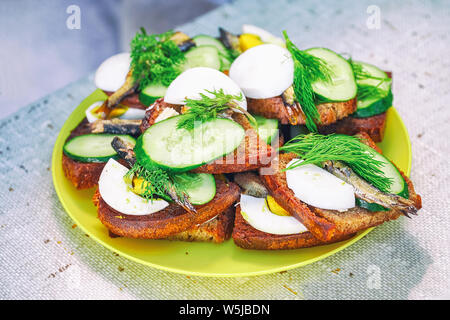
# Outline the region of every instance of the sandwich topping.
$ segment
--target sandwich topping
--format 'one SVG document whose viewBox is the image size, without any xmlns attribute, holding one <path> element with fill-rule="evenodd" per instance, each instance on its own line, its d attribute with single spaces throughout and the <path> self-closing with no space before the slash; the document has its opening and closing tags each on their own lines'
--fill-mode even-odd
<svg viewBox="0 0 450 320">
<path fill-rule="evenodd" d="M 265 198 L 259 198 L 248 195 L 242 194 L 241 193 L 240 204 L 241 213 L 244 218 L 251 226 L 260 231 L 272 234 L 282 235 L 297 234 L 307 232 L 307 230 L 305 226 L 295 218 L 291 216 L 284 216 L 273 213 L 270 209 Z"/>
<path fill-rule="evenodd" d="M 298 159 L 290 163 L 284 170 L 288 171 L 300 167 L 315 164 L 323 168 L 341 180 L 344 185 L 349 183 L 354 189 L 354 194 L 360 201 L 377 204 L 390 209 L 397 209 L 407 216 L 417 212 L 414 202 L 408 199 L 408 186 L 396 167 L 387 159 L 371 148 L 362 143 L 357 137 L 333 134 L 326 136 L 312 133 L 305 135 L 299 135 L 281 147 L 279 151 L 292 152 L 298 155 Z"/>
</svg>

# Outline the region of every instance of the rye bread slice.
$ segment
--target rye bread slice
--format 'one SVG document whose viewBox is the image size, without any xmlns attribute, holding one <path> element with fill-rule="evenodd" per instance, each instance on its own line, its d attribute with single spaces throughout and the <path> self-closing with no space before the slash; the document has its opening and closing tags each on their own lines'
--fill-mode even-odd
<svg viewBox="0 0 450 320">
<path fill-rule="evenodd" d="M 189 213 L 177 204 L 172 203 L 164 209 L 149 215 L 136 216 L 123 214 L 112 208 L 102 199 L 98 191 L 96 193 L 93 198 L 93 202 L 98 208 L 98 216 L 101 222 L 114 234 L 120 236 L 129 238 L 152 239 L 158 239 L 167 237 L 184 231 L 196 225 L 201 224 L 215 217 L 226 210 L 236 202 L 239 196 L 239 187 L 235 184 L 231 182 L 225 182 L 216 178 L 216 195 L 211 201 L 203 205 L 195 206 L 197 213 Z"/>
<path fill-rule="evenodd" d="M 184 231 L 161 239 L 162 240 L 168 240 L 192 242 L 206 242 L 221 243 L 229 239 L 233 230 L 235 211 L 234 206 L 232 206 L 210 220 L 201 224 L 195 225 Z M 111 238 L 116 238 L 121 237 L 108 230 Z"/>
<path fill-rule="evenodd" d="M 234 113 L 232 116 L 234 121 L 238 122 L 245 129 L 245 136 L 241 144 L 231 153 L 219 159 L 210 162 L 191 171 L 199 173 L 209 173 L 213 174 L 230 173 L 247 171 L 269 166 L 272 159 L 275 155 L 275 150 L 269 145 L 259 138 L 258 134 L 251 125 L 247 118 L 242 113 Z M 178 113 L 182 106 L 176 106 L 166 103 L 162 99 L 158 99 L 151 109 L 147 110 L 146 115 L 142 123 L 141 128 L 142 132 L 154 124 L 157 117 L 165 108 L 174 108 Z"/>
<path fill-rule="evenodd" d="M 168 237 L 164 239 L 170 240 L 194 242 L 206 242 L 221 243 L 231 238 L 234 222 L 235 214 L 235 210 L 234 206 L 230 206 L 230 207 L 209 221 L 203 223 L 198 225 L 195 225 L 184 231 Z"/>
<path fill-rule="evenodd" d="M 236 206 L 235 222 L 232 236 L 235 244 L 242 248 L 246 249 L 269 250 L 280 250 L 304 248 L 333 243 L 345 240 L 351 238 L 354 234 L 339 235 L 327 241 L 322 241 L 314 237 L 311 232 L 305 232 L 297 234 L 285 235 L 278 235 L 266 233 L 258 230 L 249 225 L 242 216 L 240 210 L 240 206 Z"/>
<path fill-rule="evenodd" d="M 281 154 L 274 160 L 271 169 L 273 174 L 261 176 L 262 180 L 272 195 L 280 205 L 292 215 L 305 225 L 305 226 L 316 238 L 326 241 L 339 236 L 357 232 L 380 224 L 386 221 L 397 219 L 402 213 L 396 210 L 373 212 L 363 208 L 355 207 L 344 212 L 320 209 L 306 204 L 297 198 L 292 190 L 287 186 L 286 179 L 286 174 L 282 171 L 292 159 L 297 156 L 294 154 L 291 153 L 287 154 Z M 412 182 L 400 171 L 407 183 L 411 200 L 413 200 L 419 209 L 421 206 L 421 197 L 415 193 Z M 362 134 L 362 141 L 372 147 L 376 146 L 367 134 Z"/>
<path fill-rule="evenodd" d="M 101 173 L 106 163 L 86 163 L 77 161 L 67 156 L 63 152 L 62 157 L 62 168 L 65 175 L 68 180 L 78 189 L 86 189 L 91 188 L 97 185 Z M 66 140 L 66 142 L 75 137 L 81 135 L 90 133 L 90 130 L 88 126 L 89 123 L 85 117 L 72 131 L 69 136 Z"/>
<path fill-rule="evenodd" d="M 250 113 L 260 115 L 267 118 L 278 119 L 280 120 L 281 124 L 298 124 L 302 125 L 305 124 L 305 117 L 303 113 L 294 116 L 294 123 L 291 123 L 290 118 L 290 110 L 285 105 L 280 95 L 272 98 L 262 99 L 255 99 L 247 98 L 247 108 Z M 342 102 L 330 102 L 318 104 L 317 108 L 320 115 L 321 125 L 325 126 L 334 123 L 339 120 L 342 119 L 355 112 L 357 107 L 356 102 L 356 98 Z"/>
<path fill-rule="evenodd" d="M 370 117 L 362 118 L 357 118 L 350 116 L 338 121 L 337 122 L 327 126 L 319 126 L 318 131 L 323 134 L 329 134 L 334 133 L 350 135 L 354 135 L 361 132 L 367 133 L 374 142 L 380 142 L 383 140 L 386 123 L 386 112 Z"/>
</svg>

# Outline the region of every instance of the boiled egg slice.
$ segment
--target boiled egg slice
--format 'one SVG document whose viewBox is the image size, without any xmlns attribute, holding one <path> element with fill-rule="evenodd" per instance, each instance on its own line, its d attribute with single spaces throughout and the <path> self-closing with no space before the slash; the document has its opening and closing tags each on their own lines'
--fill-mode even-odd
<svg viewBox="0 0 450 320">
<path fill-rule="evenodd" d="M 277 45 L 271 44 L 258 45 L 247 50 L 238 57 L 232 64 L 229 71 L 229 76 L 242 90 L 247 98 L 262 99 L 269 98 L 281 95 L 286 89 L 292 85 L 294 74 L 294 66 L 292 58 L 288 50 Z"/>
<path fill-rule="evenodd" d="M 265 43 L 269 43 L 277 45 L 285 48 L 286 47 L 285 42 L 283 39 L 275 36 L 271 33 L 263 29 L 253 25 L 245 24 L 243 25 L 242 26 L 242 33 L 245 34 L 252 34 L 256 35 Z"/>
<path fill-rule="evenodd" d="M 118 90 L 124 83 L 127 75 L 129 71 L 131 60 L 130 53 L 127 52 L 114 55 L 105 60 L 98 68 L 96 71 L 94 78 L 95 85 L 100 89 L 104 91 L 114 92 Z"/>
<path fill-rule="evenodd" d="M 306 232 L 307 230 L 305 226 L 292 216 L 283 216 L 272 213 L 267 205 L 266 198 L 258 198 L 243 194 L 241 194 L 240 203 L 241 213 L 244 218 L 251 226 L 260 231 L 267 233 L 280 235 L 295 234 Z"/>
<path fill-rule="evenodd" d="M 119 105 L 111 111 L 109 117 L 112 118 L 117 118 L 131 120 L 137 120 L 145 118 L 145 110 L 134 108 L 130 108 L 124 105 Z M 96 112 L 105 101 L 97 101 L 87 108 L 85 112 L 88 122 L 93 122 L 97 120 L 101 119 L 100 114 Z"/>
<path fill-rule="evenodd" d="M 286 171 L 286 178 L 288 187 L 292 190 L 297 198 L 309 205 L 319 208 L 324 209 L 344 211 L 355 206 L 355 192 L 353 186 L 336 177 L 327 171 L 313 164 L 306 164 Z M 288 167 L 299 159 L 294 159 L 286 166 Z"/>
<path fill-rule="evenodd" d="M 161 199 L 151 201 L 137 195 L 131 189 L 124 180 L 124 177 L 128 171 L 128 169 L 113 159 L 110 159 L 105 166 L 100 176 L 99 183 L 99 191 L 102 198 L 110 207 L 121 213 L 128 215 L 146 215 L 154 213 L 164 209 L 170 204 L 166 201 Z"/>
<path fill-rule="evenodd" d="M 238 96 L 242 94 L 242 101 L 236 101 L 240 107 L 246 110 L 247 106 L 246 100 L 244 94 L 236 83 L 223 73 L 215 69 L 204 67 L 195 67 L 187 70 L 180 74 L 169 86 L 164 97 L 165 102 L 173 104 L 184 105 L 186 98 L 197 100 L 201 99 L 200 93 L 204 94 L 207 96 L 213 96 L 206 91 L 217 91 L 221 89 L 227 94 L 236 95 Z"/>
</svg>

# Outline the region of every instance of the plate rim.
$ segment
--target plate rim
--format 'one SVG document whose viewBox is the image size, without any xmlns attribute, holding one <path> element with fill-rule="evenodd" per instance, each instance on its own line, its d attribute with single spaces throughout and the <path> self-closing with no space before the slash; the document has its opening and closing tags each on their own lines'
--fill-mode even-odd
<svg viewBox="0 0 450 320">
<path fill-rule="evenodd" d="M 85 227 L 69 209 L 63 194 L 62 187 L 57 183 L 56 174 L 57 161 L 61 161 L 58 156 L 61 151 L 57 147 L 63 139 L 63 131 L 69 127 L 68 121 L 87 100 L 102 90 L 96 89 L 84 99 L 81 102 L 71 113 L 62 126 L 55 141 L 52 153 L 52 158 L 51 168 L 53 185 L 59 200 L 65 211 L 74 222 L 91 238 L 98 243 L 110 250 L 118 253 L 122 256 L 132 261 L 161 270 L 185 275 L 207 277 L 219 277 L 224 278 L 245 277 L 262 275 L 285 271 L 304 266 L 319 261 L 347 248 L 364 237 L 374 229 L 373 227 L 357 233 L 358 234 L 346 241 L 346 243 L 336 248 L 325 253 L 301 262 L 279 267 L 269 268 L 265 270 L 247 272 L 233 273 L 209 273 L 183 270 L 179 268 L 170 267 L 143 260 L 120 250 L 102 240 L 93 234 L 89 229 Z M 392 106 L 391 108 L 400 120 L 401 129 L 406 133 L 407 143 L 407 148 L 409 156 L 407 165 L 406 176 L 410 175 L 412 159 L 411 144 L 410 136 L 404 123 L 397 110 Z"/>
</svg>

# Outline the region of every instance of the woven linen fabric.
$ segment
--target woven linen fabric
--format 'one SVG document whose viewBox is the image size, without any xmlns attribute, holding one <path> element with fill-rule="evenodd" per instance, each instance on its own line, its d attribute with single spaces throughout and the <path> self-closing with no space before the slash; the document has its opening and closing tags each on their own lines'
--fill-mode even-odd
<svg viewBox="0 0 450 320">
<path fill-rule="evenodd" d="M 217 35 L 217 27 L 221 26 L 233 32 L 240 32 L 240 26 L 245 23 L 255 24 L 277 34 L 286 28 L 292 40 L 302 48 L 324 46 L 342 53 L 351 53 L 355 59 L 374 63 L 385 70 L 392 70 L 394 77 L 394 103 L 409 131 L 412 143 L 413 159 L 411 176 L 417 191 L 423 198 L 423 208 L 418 216 L 411 219 L 401 218 L 396 221 L 384 224 L 350 247 L 317 263 L 285 272 L 247 278 L 205 278 L 169 273 L 135 263 L 115 254 L 86 236 L 71 220 L 62 207 L 53 187 L 50 169 L 52 148 L 58 133 L 69 114 L 94 88 L 91 76 L 74 83 L 24 108 L 0 122 L 0 299 L 11 299 L 236 299 L 413 299 L 450 298 L 450 237 L 449 162 L 450 140 L 448 136 L 450 110 L 446 105 L 450 98 L 450 81 L 447 74 L 450 67 L 450 59 L 447 53 L 450 34 L 450 11 L 445 2 L 401 1 L 377 1 L 380 17 L 379 28 L 370 29 L 367 21 L 373 9 L 371 1 L 248 1 L 241 0 L 224 6 L 180 28 L 191 35 L 202 33 Z"/>
</svg>

